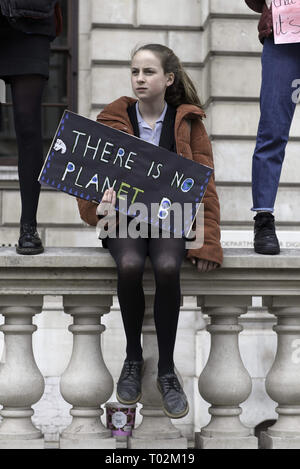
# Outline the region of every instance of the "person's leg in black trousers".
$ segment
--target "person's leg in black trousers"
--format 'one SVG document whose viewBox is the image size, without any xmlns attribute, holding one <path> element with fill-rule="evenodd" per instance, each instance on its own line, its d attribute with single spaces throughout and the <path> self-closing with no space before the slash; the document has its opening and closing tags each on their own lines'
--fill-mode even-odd
<svg viewBox="0 0 300 469">
<path fill-rule="evenodd" d="M 118 277 L 118 286 L 117 291 L 127 342 L 126 351 L 127 355 L 126 359 L 132 361 L 142 361 L 141 335 L 145 306 L 145 302 L 142 282 L 144 267 L 148 249 L 156 280 L 156 290 L 154 304 L 154 316 L 158 340 L 159 356 L 158 368 L 160 374 L 174 371 L 173 357 L 181 299 L 180 284 L 180 269 L 185 253 L 185 243 L 183 239 L 174 238 L 168 239 L 119 238 L 113 239 L 109 238 L 107 242 L 108 247 L 117 265 Z"/>
<path fill-rule="evenodd" d="M 189 407 L 187 398 L 182 388 L 174 369 L 173 355 L 176 337 L 180 307 L 181 292 L 180 285 L 180 270 L 182 262 L 185 256 L 185 240 L 181 238 L 172 238 L 166 239 L 149 239 L 149 254 L 152 264 L 156 281 L 156 290 L 154 306 L 154 314 L 158 343 L 159 354 L 157 386 L 162 396 L 162 401 L 163 409 L 166 415 L 171 418 L 183 418 L 189 411 Z"/>
<path fill-rule="evenodd" d="M 108 248 L 116 263 L 118 275 L 118 281 L 117 292 L 127 341 L 126 352 L 126 356 L 117 386 L 117 399 L 124 404 L 133 404 L 139 401 L 141 396 L 141 383 L 143 364 L 141 341 L 141 335 L 145 306 L 145 302 L 142 281 L 147 251 L 148 240 L 143 238 L 133 239 L 128 237 L 124 239 L 120 238 L 108 238 L 107 243 Z"/>
<path fill-rule="evenodd" d="M 149 240 L 149 254 L 155 275 L 156 285 L 156 290 L 154 304 L 154 316 L 158 342 L 159 355 L 158 370 L 159 375 L 174 372 L 173 352 L 174 352 L 181 298 L 180 281 L 180 271 L 182 262 L 185 256 L 185 240 L 182 238 L 155 238 Z"/>
<path fill-rule="evenodd" d="M 21 234 L 17 251 L 21 254 L 37 254 L 43 251 L 42 243 L 36 231 L 37 222 L 36 217 L 41 184 L 37 180 L 43 164 L 43 148 L 41 114 L 41 109 L 42 97 L 46 81 L 46 78 L 40 75 L 21 75 L 11 77 L 11 85 L 15 127 L 18 147 L 18 167 L 22 207 L 21 216 Z"/>
<path fill-rule="evenodd" d="M 188 402 L 174 371 L 173 355 L 176 337 L 181 296 L 180 287 L 180 268 L 185 255 L 185 243 L 183 239 L 170 238 L 166 239 L 130 239 L 118 239 L 108 239 L 108 247 L 117 264 L 118 276 L 118 295 L 127 342 L 126 350 L 127 354 L 117 387 L 117 397 L 120 402 L 127 404 L 138 402 L 141 396 L 141 382 L 143 359 L 142 360 L 141 335 L 145 306 L 142 282 L 145 260 L 148 252 L 152 263 L 156 281 L 156 289 L 154 305 L 154 315 L 158 341 L 159 357 L 158 370 L 159 388 L 162 393 L 164 409 L 168 416 L 175 418 L 183 417 L 188 411 Z"/>
<path fill-rule="evenodd" d="M 142 282 L 145 262 L 147 254 L 147 250 L 148 240 L 141 238 L 134 239 L 130 238 L 107 238 L 107 246 L 117 265 L 118 279 L 117 291 L 124 328 L 127 341 L 126 352 L 126 359 L 130 361 L 142 361 L 141 335 L 145 306 L 144 292 Z"/>
</svg>

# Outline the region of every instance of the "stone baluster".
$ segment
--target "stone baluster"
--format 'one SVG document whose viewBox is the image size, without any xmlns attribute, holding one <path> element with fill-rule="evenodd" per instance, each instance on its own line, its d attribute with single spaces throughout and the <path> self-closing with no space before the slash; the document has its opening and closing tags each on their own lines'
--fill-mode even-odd
<svg viewBox="0 0 300 469">
<path fill-rule="evenodd" d="M 300 449 L 300 296 L 279 296 L 277 297 L 266 297 L 263 301 L 265 306 L 269 306 L 269 311 L 277 317 L 277 324 L 272 328 L 277 334 L 277 351 L 274 362 L 266 378 L 265 384 L 267 393 L 274 401 L 278 403 L 276 410 L 278 414 L 278 419 L 276 423 L 261 434 L 261 447 L 268 449 Z"/>
<path fill-rule="evenodd" d="M 5 359 L 0 369 L 0 404 L 4 406 L 0 413 L 3 419 L 0 429 L 0 449 L 14 448 L 19 449 L 44 449 L 44 440 L 41 431 L 34 426 L 31 419 L 34 413 L 31 406 L 40 400 L 43 394 L 45 385 L 43 376 L 38 368 L 33 355 L 32 334 L 38 327 L 32 324 L 32 317 L 42 311 L 43 296 L 20 296 L 0 295 L 0 312 L 5 318 L 5 322 L 0 328 L 5 338 Z"/>
<path fill-rule="evenodd" d="M 165 415 L 162 409 L 161 395 L 157 388 L 156 381 L 157 377 L 158 351 L 157 339 L 153 311 L 153 305 L 154 295 L 145 295 L 145 314 L 143 326 L 143 355 L 145 363 L 145 368 L 142 383 L 142 394 L 141 403 L 144 405 L 140 411 L 143 417 L 142 423 L 132 432 L 132 436 L 128 440 L 128 447 L 131 449 L 145 449 L 150 448 L 152 449 L 187 448 L 187 439 L 182 437 L 180 432 L 173 424 L 170 418 Z M 176 369 L 177 375 L 182 384 L 181 376 Z"/>
<path fill-rule="evenodd" d="M 257 448 L 257 439 L 253 435 L 251 429 L 243 425 L 239 417 L 242 411 L 239 405 L 250 395 L 252 387 L 251 379 L 241 359 L 238 341 L 238 335 L 243 328 L 238 323 L 238 317 L 247 312 L 247 306 L 252 304 L 251 297 L 229 296 L 198 297 L 198 305 L 202 307 L 202 311 L 210 316 L 212 323 L 206 327 L 211 335 L 211 346 L 208 361 L 199 378 L 199 392 L 204 399 L 211 404 L 209 411 L 212 417 L 208 425 L 201 429 L 201 433 L 196 433 L 196 447 L 206 449 L 222 449 Z"/>
<path fill-rule="evenodd" d="M 115 439 L 111 437 L 111 430 L 104 427 L 100 418 L 103 413 L 101 405 L 107 401 L 113 392 L 113 379 L 104 362 L 102 354 L 100 336 L 105 331 L 105 326 L 101 324 L 101 316 L 109 312 L 112 301 L 112 295 L 65 295 L 63 301 L 65 313 L 70 314 L 73 318 L 74 323 L 68 328 L 73 334 L 73 349 L 71 358 L 68 366 L 61 378 L 60 387 L 61 393 L 65 400 L 74 406 L 69 410 L 73 418 L 71 423 L 62 433 L 60 439 L 60 449 L 90 449 L 115 448 Z"/>
</svg>

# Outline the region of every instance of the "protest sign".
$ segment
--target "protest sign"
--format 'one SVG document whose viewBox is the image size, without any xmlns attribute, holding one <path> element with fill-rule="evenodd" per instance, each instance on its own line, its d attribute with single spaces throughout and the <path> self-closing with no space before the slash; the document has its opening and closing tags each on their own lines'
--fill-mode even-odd
<svg viewBox="0 0 300 469">
<path fill-rule="evenodd" d="M 125 215 L 134 216 L 147 223 L 157 225 L 164 230 L 175 232 L 177 228 L 168 215 L 172 208 L 176 203 L 188 210 L 182 210 L 181 233 L 188 233 L 192 226 L 212 173 L 212 168 L 198 163 L 126 133 L 96 122 L 69 111 L 65 111 L 57 130 L 39 177 L 40 182 L 71 195 L 86 200 L 100 202 L 106 189 L 113 187 L 117 194 L 116 210 L 124 211 L 123 204 L 119 204 L 120 200 L 127 198 L 128 208 Z M 147 209 L 143 212 L 136 210 L 137 203 L 142 204 Z"/>
<path fill-rule="evenodd" d="M 273 24 L 274 40 L 275 44 L 294 43 L 300 42 L 300 0 L 272 0 L 272 8 Z"/>
</svg>

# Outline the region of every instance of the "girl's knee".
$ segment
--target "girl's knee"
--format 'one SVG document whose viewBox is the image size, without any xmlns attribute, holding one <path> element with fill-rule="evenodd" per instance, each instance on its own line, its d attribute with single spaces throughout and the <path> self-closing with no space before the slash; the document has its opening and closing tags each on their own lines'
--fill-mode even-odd
<svg viewBox="0 0 300 469">
<path fill-rule="evenodd" d="M 117 264 L 119 275 L 126 278 L 131 279 L 136 277 L 140 277 L 143 273 L 144 267 L 144 260 L 139 257 L 132 254 L 132 255 L 128 256 L 124 256 L 120 259 L 119 260 Z"/>
<path fill-rule="evenodd" d="M 156 279 L 160 282 L 166 283 L 178 278 L 178 277 L 180 273 L 180 264 L 179 266 L 175 259 L 170 259 L 170 260 L 159 263 L 161 264 L 156 265 L 153 267 Z"/>
</svg>

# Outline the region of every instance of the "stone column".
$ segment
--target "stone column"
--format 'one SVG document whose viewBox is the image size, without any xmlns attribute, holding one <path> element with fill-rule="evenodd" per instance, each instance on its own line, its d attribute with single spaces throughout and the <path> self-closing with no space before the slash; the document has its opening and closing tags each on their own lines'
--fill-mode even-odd
<svg viewBox="0 0 300 469">
<path fill-rule="evenodd" d="M 43 434 L 33 424 L 31 418 L 34 412 L 31 406 L 40 400 L 44 391 L 44 379 L 34 359 L 32 344 L 32 334 L 38 327 L 32 324 L 32 317 L 42 311 L 43 296 L 23 296 L 0 295 L 0 312 L 5 318 L 5 323 L 0 328 L 5 337 L 5 360 L 0 369 L 0 404 L 4 406 L 0 412 L 3 419 L 0 429 L 0 449 L 44 449 Z"/>
<path fill-rule="evenodd" d="M 247 305 L 251 305 L 251 297 L 235 296 L 210 296 L 198 298 L 198 305 L 202 307 L 202 311 L 211 317 L 211 324 L 206 327 L 211 335 L 211 346 L 208 361 L 199 378 L 199 391 L 202 397 L 211 404 L 209 411 L 212 417 L 208 425 L 201 429 L 201 433 L 196 433 L 196 447 L 204 449 L 224 449 L 257 448 L 257 440 L 253 435 L 253 431 L 242 424 L 239 417 L 242 412 L 239 404 L 246 400 L 251 393 L 252 385 L 250 376 L 243 364 L 240 354 L 238 340 L 238 335 L 243 328 L 238 323 L 238 317 L 247 312 Z"/>
<path fill-rule="evenodd" d="M 269 297 L 264 299 L 264 305 L 269 306 L 269 311 L 277 317 L 277 324 L 272 328 L 276 331 L 278 339 L 277 346 L 277 351 L 274 362 L 266 378 L 266 390 L 268 394 L 274 401 L 278 403 L 276 410 L 278 414 L 278 419 L 276 423 L 261 434 L 261 446 L 266 449 L 300 449 L 300 296 L 294 296 L 286 297 L 281 296 L 277 297 Z"/>
<path fill-rule="evenodd" d="M 154 295 L 145 295 L 145 314 L 143 326 L 143 355 L 145 363 L 145 369 L 142 382 L 142 395 L 141 402 L 144 406 L 140 411 L 143 417 L 142 422 L 137 429 L 133 430 L 132 435 L 128 440 L 128 448 L 133 449 L 152 449 L 187 448 L 187 439 L 182 437 L 180 432 L 172 423 L 171 419 L 164 414 L 162 407 L 161 395 L 157 388 L 156 382 L 157 376 L 158 354 L 158 349 L 156 331 L 154 321 L 153 309 Z M 181 377 L 176 369 L 177 376 L 183 385 Z"/>
<path fill-rule="evenodd" d="M 115 439 L 111 437 L 111 431 L 104 427 L 100 418 L 103 413 L 101 406 L 108 400 L 113 391 L 113 379 L 104 362 L 101 349 L 100 335 L 104 332 L 105 326 L 101 324 L 101 316 L 109 312 L 112 301 L 112 295 L 99 295 L 95 296 L 87 295 L 65 295 L 63 300 L 65 313 L 72 315 L 74 322 L 69 328 L 73 335 L 73 350 L 69 365 L 62 376 L 60 385 L 61 393 L 65 400 L 73 406 L 70 412 L 73 418 L 72 423 L 62 432 L 60 440 L 60 449 L 90 449 L 115 448 Z"/>
</svg>

